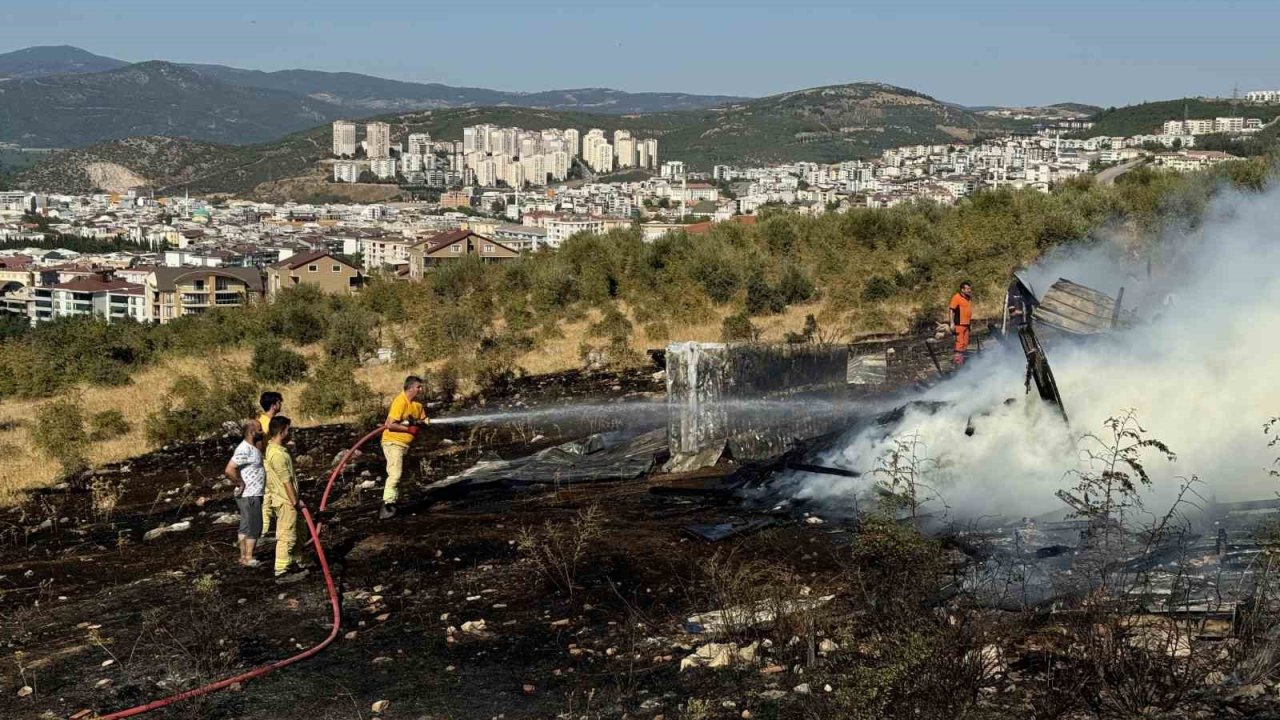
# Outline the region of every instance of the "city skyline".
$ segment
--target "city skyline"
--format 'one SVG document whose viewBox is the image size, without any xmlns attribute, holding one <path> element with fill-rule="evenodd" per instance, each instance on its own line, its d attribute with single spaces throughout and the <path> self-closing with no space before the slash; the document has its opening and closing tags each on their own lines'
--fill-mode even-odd
<svg viewBox="0 0 1280 720">
<path fill-rule="evenodd" d="M 335 2 L 223 3 L 215 14 L 200 6 L 175 6 L 157 15 L 142 1 L 102 5 L 79 0 L 50 1 L 43 12 L 13 17 L 0 30 L 0 47 L 6 52 L 34 45 L 72 45 L 130 62 L 154 59 L 217 64 L 266 71 L 296 68 L 365 74 L 407 81 L 518 91 L 603 87 L 635 92 L 679 92 L 760 97 L 804 88 L 863 81 L 885 82 L 965 105 L 1034 105 L 1073 101 L 1105 106 L 1197 95 L 1223 95 L 1279 85 L 1280 53 L 1267 35 L 1280 16 L 1280 5 L 1250 1 L 1213 4 L 1135 0 L 1075 4 L 1072 11 L 991 0 L 960 5 L 922 2 L 885 9 L 810 2 L 785 7 L 749 1 L 730 6 L 717 2 L 691 2 L 634 9 L 567 2 L 552 8 L 497 1 L 480 7 L 386 5 L 384 14 L 357 13 Z M 420 32 L 423 43 L 373 43 L 381 32 L 404 38 L 406 30 Z M 484 52 L 476 52 L 476 35 L 488 36 Z M 346 33 L 354 42 L 333 42 Z"/>
</svg>

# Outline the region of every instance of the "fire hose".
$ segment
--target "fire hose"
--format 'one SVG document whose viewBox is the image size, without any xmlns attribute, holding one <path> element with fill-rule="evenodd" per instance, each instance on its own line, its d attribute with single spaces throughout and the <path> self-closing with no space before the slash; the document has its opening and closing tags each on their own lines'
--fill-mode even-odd
<svg viewBox="0 0 1280 720">
<path fill-rule="evenodd" d="M 320 539 L 320 530 L 306 506 L 302 504 L 301 511 L 307 526 L 325 582 L 332 611 L 332 628 L 328 636 L 314 646 L 292 656 L 238 675 L 114 713 L 98 716 L 99 720 L 111 720 L 136 716 L 186 700 L 206 695 L 265 675 L 316 655 L 334 641 L 340 631 L 341 623 L 340 605 L 334 581 Z M 380 425 L 363 437 L 344 453 L 328 477 L 319 507 L 321 513 L 326 511 L 330 492 L 336 479 L 361 446 L 384 429 L 385 425 Z"/>
</svg>

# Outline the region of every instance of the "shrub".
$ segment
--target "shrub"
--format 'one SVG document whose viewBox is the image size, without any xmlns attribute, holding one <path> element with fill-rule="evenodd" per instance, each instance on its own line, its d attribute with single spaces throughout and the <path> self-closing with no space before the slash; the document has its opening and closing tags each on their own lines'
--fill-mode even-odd
<svg viewBox="0 0 1280 720">
<path fill-rule="evenodd" d="M 786 301 L 777 288 L 769 285 L 762 272 L 757 269 L 748 277 L 746 288 L 746 306 L 748 313 L 752 315 L 773 314 L 780 312 L 786 308 Z"/>
<path fill-rule="evenodd" d="M 89 436 L 92 441 L 103 441 L 115 439 L 129 433 L 133 429 L 121 411 L 112 409 L 93 414 L 89 422 L 90 429 Z"/>
<path fill-rule="evenodd" d="M 204 376 L 182 375 L 175 380 L 170 389 L 164 406 L 148 417 L 146 423 L 146 433 L 149 440 L 161 444 L 210 436 L 220 431 L 223 423 L 230 421 L 238 423 L 256 414 L 256 401 L 258 386 L 241 370 L 234 369 L 224 363 L 212 363 Z"/>
<path fill-rule="evenodd" d="M 616 305 L 610 304 L 605 309 L 602 318 L 588 327 L 587 333 L 594 337 L 600 337 L 613 338 L 630 336 L 633 330 L 633 324 L 619 309 Z"/>
<path fill-rule="evenodd" d="M 327 328 L 326 306 L 328 305 L 327 299 L 321 291 L 313 286 L 304 285 L 294 288 L 289 288 L 277 294 L 267 313 L 267 331 L 303 345 L 320 341 L 325 335 Z"/>
<path fill-rule="evenodd" d="M 301 354 L 284 347 L 279 341 L 267 340 L 257 344 L 254 348 L 250 372 L 254 378 L 263 382 L 273 384 L 288 383 L 303 378 L 307 372 L 308 366 L 306 359 Z"/>
<path fill-rule="evenodd" d="M 377 343 L 373 336 L 373 332 L 377 325 L 377 316 L 372 313 L 352 306 L 330 316 L 324 342 L 326 354 L 333 359 L 350 361 L 358 363 L 376 351 Z"/>
<path fill-rule="evenodd" d="M 722 326 L 721 338 L 723 342 L 753 342 L 759 339 L 761 333 L 751 322 L 749 314 L 745 310 L 729 316 L 724 319 Z"/>
<path fill-rule="evenodd" d="M 362 402 L 374 393 L 366 384 L 357 382 L 353 376 L 356 365 L 350 361 L 329 359 L 320 366 L 301 394 L 299 402 L 299 409 L 304 415 L 312 417 L 335 417 L 355 411 Z"/>
<path fill-rule="evenodd" d="M 816 289 L 812 281 L 797 265 L 790 264 L 785 267 L 779 280 L 777 291 L 785 304 L 797 304 L 807 302 L 816 295 Z"/>
<path fill-rule="evenodd" d="M 33 443 L 46 457 L 58 463 L 60 470 L 59 477 L 65 478 L 82 472 L 88 468 L 87 454 L 89 439 L 85 431 L 85 415 L 79 405 L 71 401 L 59 400 L 47 403 L 39 409 L 32 437 Z"/>
</svg>

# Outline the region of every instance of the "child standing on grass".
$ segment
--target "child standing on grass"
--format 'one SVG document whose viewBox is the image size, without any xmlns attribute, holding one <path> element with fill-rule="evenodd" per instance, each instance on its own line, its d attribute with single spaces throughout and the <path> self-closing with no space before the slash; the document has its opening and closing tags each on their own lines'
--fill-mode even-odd
<svg viewBox="0 0 1280 720">
<path fill-rule="evenodd" d="M 297 561 L 292 552 L 297 540 L 297 508 L 301 507 L 292 459 L 285 445 L 290 435 L 291 421 L 286 416 L 276 415 L 270 421 L 268 432 L 269 437 L 264 462 L 266 476 L 263 509 L 263 523 L 269 525 L 274 517 L 276 524 L 276 537 L 274 575 L 278 578 L 284 576 Z"/>
<path fill-rule="evenodd" d="M 244 426 L 243 438 L 239 443 L 224 470 L 224 474 L 235 483 L 235 496 L 239 514 L 238 544 L 240 565 L 248 567 L 257 567 L 261 563 L 253 557 L 256 545 L 262 533 L 265 474 L 263 455 L 258 446 L 264 434 L 256 420 L 248 420 Z"/>
</svg>

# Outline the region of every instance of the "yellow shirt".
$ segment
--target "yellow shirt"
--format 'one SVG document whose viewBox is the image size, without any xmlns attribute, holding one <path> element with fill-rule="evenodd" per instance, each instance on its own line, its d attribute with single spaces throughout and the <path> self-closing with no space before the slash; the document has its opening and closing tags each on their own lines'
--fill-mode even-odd
<svg viewBox="0 0 1280 720">
<path fill-rule="evenodd" d="M 265 496 L 272 497 L 287 501 L 289 497 L 288 488 L 292 488 L 296 498 L 297 486 L 292 460 L 287 449 L 278 443 L 268 442 L 264 463 L 266 473 L 265 490 Z"/>
<path fill-rule="evenodd" d="M 426 420 L 426 415 L 422 404 L 416 401 L 410 401 L 402 391 L 393 401 L 387 416 L 387 422 L 399 423 L 407 419 Z M 391 442 L 407 445 L 411 444 L 414 437 L 411 433 L 384 430 L 381 439 L 382 443 Z"/>
<path fill-rule="evenodd" d="M 269 439 L 269 425 L 271 417 L 266 413 L 259 414 L 258 420 L 264 437 Z"/>
</svg>

